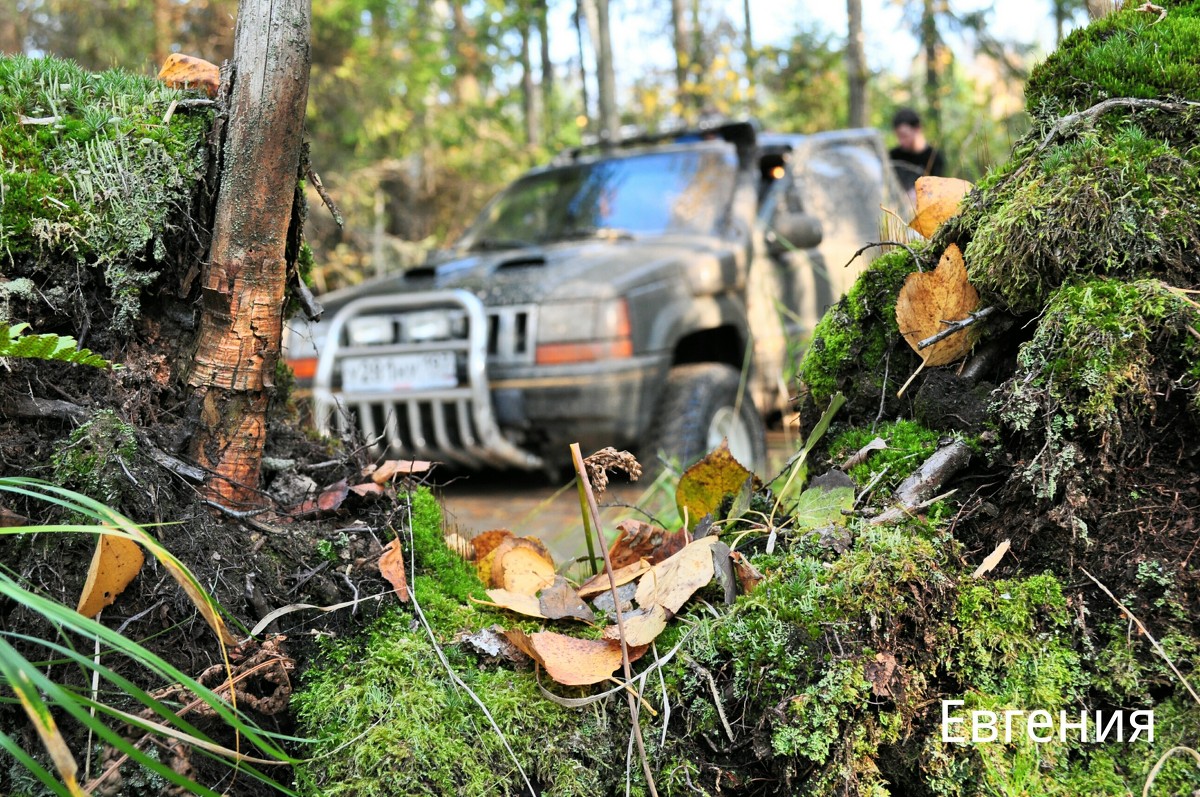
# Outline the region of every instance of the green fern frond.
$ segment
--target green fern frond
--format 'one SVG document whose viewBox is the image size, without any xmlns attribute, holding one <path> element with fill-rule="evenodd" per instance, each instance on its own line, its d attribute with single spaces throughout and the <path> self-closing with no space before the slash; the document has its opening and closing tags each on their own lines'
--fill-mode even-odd
<svg viewBox="0 0 1200 797">
<path fill-rule="evenodd" d="M 72 337 L 53 334 L 25 334 L 29 326 L 27 323 L 10 324 L 0 323 L 0 357 L 53 360 L 107 369 L 111 363 L 86 348 L 80 348 L 76 340 Z"/>
</svg>

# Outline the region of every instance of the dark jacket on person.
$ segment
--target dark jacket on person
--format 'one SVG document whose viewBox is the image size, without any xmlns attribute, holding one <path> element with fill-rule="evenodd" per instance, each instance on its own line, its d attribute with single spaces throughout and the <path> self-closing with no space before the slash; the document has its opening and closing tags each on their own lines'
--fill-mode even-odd
<svg viewBox="0 0 1200 797">
<path fill-rule="evenodd" d="M 945 162 L 942 152 L 928 144 L 924 149 L 914 152 L 897 147 L 892 148 L 889 153 L 899 181 L 903 189 L 908 190 L 913 188 L 917 179 L 922 176 L 944 176 L 945 170 Z"/>
</svg>

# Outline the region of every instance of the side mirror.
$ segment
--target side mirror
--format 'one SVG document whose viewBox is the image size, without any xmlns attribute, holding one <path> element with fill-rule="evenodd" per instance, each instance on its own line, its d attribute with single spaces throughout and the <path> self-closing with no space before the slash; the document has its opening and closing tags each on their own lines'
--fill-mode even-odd
<svg viewBox="0 0 1200 797">
<path fill-rule="evenodd" d="M 815 216 L 781 210 L 775 214 L 773 222 L 767 236 L 768 247 L 772 253 L 780 253 L 795 249 L 807 249 L 819 245 L 823 239 L 823 230 L 820 220 Z"/>
</svg>

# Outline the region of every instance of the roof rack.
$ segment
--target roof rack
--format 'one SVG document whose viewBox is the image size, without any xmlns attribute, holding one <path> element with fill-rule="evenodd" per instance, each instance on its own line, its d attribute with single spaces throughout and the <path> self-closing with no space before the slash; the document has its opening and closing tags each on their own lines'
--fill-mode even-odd
<svg viewBox="0 0 1200 797">
<path fill-rule="evenodd" d="M 563 151 L 553 160 L 557 163 L 569 163 L 591 154 L 632 147 L 666 143 L 676 143 L 720 139 L 735 145 L 739 158 L 744 161 L 751 156 L 755 148 L 757 135 L 761 128 L 755 119 L 730 121 L 724 120 L 687 127 L 682 126 L 662 131 L 624 136 L 615 140 L 599 137 L 578 146 Z"/>
</svg>

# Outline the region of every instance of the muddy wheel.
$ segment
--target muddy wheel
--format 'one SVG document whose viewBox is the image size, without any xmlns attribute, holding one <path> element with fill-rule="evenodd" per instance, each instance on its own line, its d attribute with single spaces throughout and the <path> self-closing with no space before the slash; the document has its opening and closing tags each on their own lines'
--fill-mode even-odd
<svg viewBox="0 0 1200 797">
<path fill-rule="evenodd" d="M 766 441 L 763 421 L 748 392 L 741 388 L 740 372 L 730 366 L 717 363 L 700 363 L 677 366 L 670 370 L 654 423 L 649 432 L 650 443 L 642 456 L 643 463 L 653 471 L 660 455 L 669 461 L 674 460 L 685 466 L 699 459 L 726 439 L 735 458 L 749 469 L 759 472 L 766 465 Z"/>
</svg>

